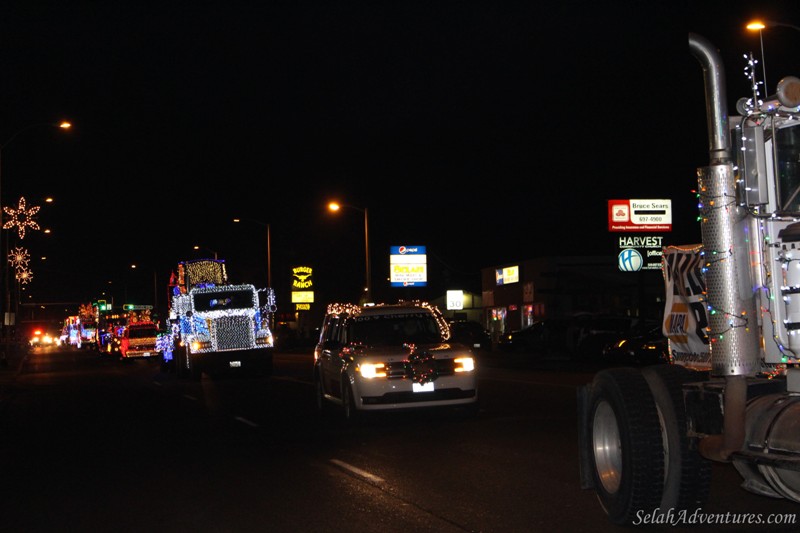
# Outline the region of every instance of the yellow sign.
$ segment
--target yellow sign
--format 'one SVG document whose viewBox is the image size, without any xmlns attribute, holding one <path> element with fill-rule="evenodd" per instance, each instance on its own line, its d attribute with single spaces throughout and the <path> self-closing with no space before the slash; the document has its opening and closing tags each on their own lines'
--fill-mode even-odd
<svg viewBox="0 0 800 533">
<path fill-rule="evenodd" d="M 298 303 L 296 304 L 295 305 L 295 309 L 298 311 L 310 311 L 310 304 L 304 303 Z"/>
<path fill-rule="evenodd" d="M 310 289 L 313 285 L 312 275 L 313 273 L 313 268 L 306 266 L 299 266 L 292 268 L 292 289 Z"/>
<path fill-rule="evenodd" d="M 314 291 L 291 291 L 291 303 L 314 303 Z"/>
</svg>

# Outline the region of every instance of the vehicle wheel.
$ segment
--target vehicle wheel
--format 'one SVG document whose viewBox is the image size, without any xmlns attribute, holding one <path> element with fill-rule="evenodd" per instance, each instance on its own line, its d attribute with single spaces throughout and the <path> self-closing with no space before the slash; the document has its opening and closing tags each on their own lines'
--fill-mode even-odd
<svg viewBox="0 0 800 533">
<path fill-rule="evenodd" d="M 162 373 L 169 373 L 175 371 L 175 359 L 166 360 L 162 353 L 160 360 L 160 369 Z M 174 351 L 173 356 L 174 358 Z"/>
<path fill-rule="evenodd" d="M 175 371 L 177 377 L 181 378 L 188 377 L 189 373 L 188 364 L 188 349 L 185 347 L 177 347 L 173 352 Z"/>
<path fill-rule="evenodd" d="M 328 403 L 324 396 L 324 392 L 321 378 L 318 372 L 315 372 L 314 378 L 315 388 L 315 398 L 316 408 L 317 412 L 321 415 L 325 415 L 327 412 Z"/>
<path fill-rule="evenodd" d="M 188 362 L 188 374 L 189 378 L 193 381 L 200 381 L 202 377 L 202 373 L 203 371 L 200 364 L 198 360 L 189 353 L 188 348 L 185 348 L 186 352 L 186 358 Z"/>
<path fill-rule="evenodd" d="M 480 409 L 480 404 L 477 400 L 470 404 L 463 406 L 463 417 L 466 419 L 473 419 L 477 417 Z"/>
<path fill-rule="evenodd" d="M 270 352 L 264 356 L 262 361 L 260 365 L 260 375 L 263 377 L 268 377 L 272 376 L 274 367 L 273 360 L 273 354 L 270 350 Z"/>
<path fill-rule="evenodd" d="M 664 488 L 660 507 L 663 513 L 673 508 L 677 511 L 698 509 L 705 504 L 709 495 L 711 478 L 711 462 L 700 455 L 693 440 L 687 436 L 687 423 L 682 389 L 683 384 L 695 379 L 691 371 L 680 365 L 668 364 L 659 364 L 643 368 L 642 372 L 648 383 L 657 407 L 661 429 L 664 452 Z"/>
<path fill-rule="evenodd" d="M 639 512 L 651 512 L 660 505 L 663 490 L 664 468 L 664 450 L 655 402 L 645 379 L 639 370 L 632 368 L 613 368 L 600 371 L 596 374 L 591 386 L 586 433 L 588 441 L 582 444 L 588 446 L 591 475 L 598 498 L 610 521 L 618 525 L 631 525 Z"/>
<path fill-rule="evenodd" d="M 349 423 L 356 423 L 360 420 L 361 415 L 356 405 L 351 385 L 347 382 L 344 382 L 342 388 L 342 402 L 345 421 Z"/>
</svg>

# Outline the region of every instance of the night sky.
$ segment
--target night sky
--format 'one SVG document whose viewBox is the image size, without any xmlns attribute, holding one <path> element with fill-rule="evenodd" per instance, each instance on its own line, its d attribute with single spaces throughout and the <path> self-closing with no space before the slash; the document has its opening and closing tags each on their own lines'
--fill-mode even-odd
<svg viewBox="0 0 800 533">
<path fill-rule="evenodd" d="M 292 2 L 5 2 L 0 12 L 0 200 L 14 207 L 21 196 L 41 208 L 36 221 L 53 233 L 30 232 L 22 242 L 6 230 L 1 244 L 28 248 L 34 278 L 25 290 L 31 301 L 90 301 L 110 292 L 116 301 L 152 300 L 178 261 L 216 254 L 227 261 L 232 280 L 266 285 L 266 228 L 258 223 L 232 224 L 233 216 L 271 224 L 272 278 L 280 299 L 289 286 L 291 265 L 312 264 L 320 296 L 332 300 L 356 300 L 364 277 L 363 212 L 351 208 L 333 216 L 324 209 L 329 198 L 368 210 L 374 293 L 387 299 L 403 296 L 388 288 L 388 250 L 391 245 L 427 245 L 430 285 L 418 295 L 429 299 L 447 288 L 480 289 L 480 268 L 549 255 L 617 255 L 613 237 L 606 231 L 608 198 L 672 198 L 674 230 L 667 243 L 700 242 L 695 199 L 695 169 L 708 163 L 701 69 L 688 50 L 687 32 L 699 32 L 725 51 L 731 100 L 748 95 L 742 53 L 760 53 L 758 38 L 741 29 L 760 2 L 589 2 L 569 0 L 556 3 L 451 1 L 415 2 L 301 0 Z M 800 74 L 799 59 L 778 49 L 800 47 L 800 32 L 782 28 L 764 34 L 768 82 L 773 87 L 782 74 Z M 800 17 L 784 8 L 797 2 L 772 2 L 768 19 L 800 25 Z M 48 125 L 64 118 L 75 124 L 68 134 Z"/>
</svg>

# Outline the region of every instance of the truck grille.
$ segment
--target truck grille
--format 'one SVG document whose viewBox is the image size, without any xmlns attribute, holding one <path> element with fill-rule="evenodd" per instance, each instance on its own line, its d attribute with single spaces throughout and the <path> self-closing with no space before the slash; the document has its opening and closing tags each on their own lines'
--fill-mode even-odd
<svg viewBox="0 0 800 533">
<path fill-rule="evenodd" d="M 220 351 L 229 350 L 246 349 L 255 346 L 255 338 L 254 329 L 248 316 L 224 316 L 216 319 L 212 322 L 211 333 L 213 345 Z"/>
</svg>

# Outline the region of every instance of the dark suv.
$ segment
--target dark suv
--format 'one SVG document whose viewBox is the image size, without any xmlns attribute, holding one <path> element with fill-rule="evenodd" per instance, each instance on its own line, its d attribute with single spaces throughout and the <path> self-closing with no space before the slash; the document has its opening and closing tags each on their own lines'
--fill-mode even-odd
<svg viewBox="0 0 800 533">
<path fill-rule="evenodd" d="M 477 321 L 465 320 L 449 321 L 449 324 L 452 341 L 460 343 L 475 349 L 492 350 L 492 341 L 490 333 Z"/>
</svg>

